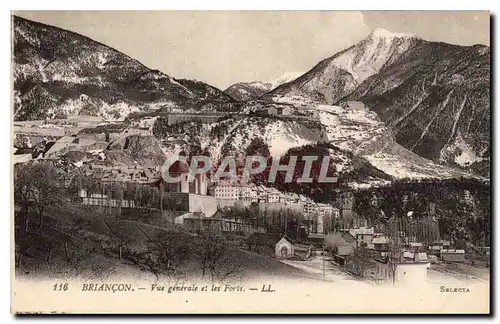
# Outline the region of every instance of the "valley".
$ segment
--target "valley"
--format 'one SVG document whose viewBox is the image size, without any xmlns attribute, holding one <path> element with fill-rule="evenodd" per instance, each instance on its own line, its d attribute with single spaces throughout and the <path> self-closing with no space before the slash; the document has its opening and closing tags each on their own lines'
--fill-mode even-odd
<svg viewBox="0 0 500 324">
<path fill-rule="evenodd" d="M 330 281 L 320 276 L 319 249 L 336 263 L 351 262 L 353 275 L 364 279 L 364 260 L 385 257 L 387 251 L 359 243 L 359 235 L 405 242 L 395 253 L 406 254 L 405 262 L 421 263 L 419 252 L 435 256 L 434 269 L 447 268 L 440 261 L 450 253 L 489 266 L 490 226 L 490 48 L 482 45 L 463 46 L 427 41 L 416 36 L 375 29 L 359 42 L 323 60 L 304 73 L 289 72 L 271 81 L 246 81 L 233 84 L 223 91 L 202 81 L 172 77 L 95 40 L 70 31 L 13 16 L 13 155 L 17 271 L 21 275 L 81 276 L 88 279 L 127 272 L 139 278 L 186 278 L 190 276 L 215 281 L 287 277 L 345 285 L 355 282 L 341 268 L 329 269 Z M 259 156 L 268 164 L 243 182 L 242 170 L 247 156 Z M 214 174 L 226 157 L 234 158 L 235 178 L 219 180 Z M 208 158 L 213 168 L 193 175 L 189 166 L 199 155 Z M 327 247 L 327 236 L 340 234 L 352 251 L 339 258 L 339 242 Z M 295 159 L 289 182 L 283 169 L 269 182 L 275 160 L 283 165 Z M 324 171 L 319 162 L 305 163 L 310 156 L 330 161 Z M 298 180 L 308 167 L 311 175 L 310 183 Z M 330 183 L 320 182 L 322 172 L 336 180 Z M 177 176 L 178 182 L 167 182 L 165 174 Z M 171 158 L 178 158 L 175 164 L 164 166 Z M 430 248 L 438 241 L 439 254 Z"/>
</svg>

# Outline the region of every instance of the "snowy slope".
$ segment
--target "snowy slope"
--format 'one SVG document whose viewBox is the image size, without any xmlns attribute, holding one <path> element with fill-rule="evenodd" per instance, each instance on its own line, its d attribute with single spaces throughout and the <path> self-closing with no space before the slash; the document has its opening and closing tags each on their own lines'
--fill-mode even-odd
<svg viewBox="0 0 500 324">
<path fill-rule="evenodd" d="M 440 165 L 419 156 L 396 143 L 390 131 L 377 115 L 359 102 L 348 102 L 342 106 L 317 105 L 311 111 L 318 116 L 325 130 L 325 134 L 328 142 L 342 149 L 353 153 L 368 160 L 375 167 L 396 178 L 411 178 L 415 179 L 428 178 L 439 178 L 470 177 L 470 174 L 458 169 Z"/>
<path fill-rule="evenodd" d="M 311 130 L 311 124 L 294 121 L 288 121 L 262 117 L 249 117 L 235 121 L 229 120 L 223 123 L 229 126 L 225 135 L 221 140 L 215 142 L 210 139 L 206 140 L 205 144 L 214 158 L 219 158 L 230 155 L 241 156 L 245 155 L 247 147 L 250 145 L 253 139 L 258 138 L 262 139 L 268 146 L 270 154 L 274 156 L 278 156 L 282 155 L 290 148 L 318 142 L 322 139 L 322 132 Z"/>
<path fill-rule="evenodd" d="M 122 119 L 131 112 L 142 110 L 154 110 L 166 107 L 190 108 L 209 107 L 203 103 L 212 103 L 212 109 L 227 110 L 225 104 L 231 108 L 235 101 L 220 90 L 200 82 L 185 80 L 177 80 L 159 71 L 150 69 L 126 55 L 86 37 L 69 31 L 13 16 L 13 67 L 14 89 L 14 119 L 19 120 L 29 120 L 62 117 L 69 114 L 97 115 L 109 119 Z"/>
<path fill-rule="evenodd" d="M 379 73 L 368 78 L 351 94 L 344 100 L 354 100 L 361 101 L 375 111 L 391 130 L 399 144 L 420 155 L 435 162 L 462 168 L 485 176 L 489 175 L 490 144 L 490 48 L 482 45 L 460 46 L 442 43 L 422 42 L 406 52 L 391 65 L 383 67 Z"/>
<path fill-rule="evenodd" d="M 255 139 L 259 139 L 266 147 L 264 151 L 268 151 L 270 155 L 279 156 L 285 154 L 288 150 L 306 145 L 315 145 L 319 143 L 329 143 L 338 149 L 330 155 L 336 159 L 342 172 L 349 172 L 352 159 L 348 154 L 368 160 L 371 165 L 396 178 L 445 178 L 461 176 L 468 176 L 465 172 L 451 168 L 437 165 L 431 161 L 420 157 L 396 143 L 389 130 L 376 114 L 359 102 L 350 102 L 343 107 L 320 104 L 309 109 L 310 117 L 303 119 L 249 116 L 245 118 L 231 118 L 215 123 L 207 125 L 192 123 L 171 128 L 165 133 L 158 136 L 163 138 L 174 137 L 178 138 L 186 133 L 192 134 L 191 143 L 197 143 L 199 150 L 208 152 L 215 162 L 226 156 L 235 156 L 240 159 L 245 157 L 248 149 Z"/>
<path fill-rule="evenodd" d="M 281 85 L 292 81 L 304 74 L 304 72 L 286 72 L 282 74 L 282 75 L 275 79 L 267 82 L 271 84 L 271 90 Z"/>
<path fill-rule="evenodd" d="M 490 48 L 482 45 L 461 46 L 425 41 L 412 35 L 399 34 L 377 29 L 359 43 L 319 63 L 307 73 L 291 82 L 280 86 L 263 96 L 263 100 L 291 104 L 303 110 L 315 109 L 324 103 L 342 105 L 348 101 L 360 101 L 374 111 L 386 125 L 393 139 L 408 150 L 436 163 L 446 165 L 484 176 L 489 175 L 490 148 Z M 346 137 L 338 131 L 339 137 Z M 364 135 L 348 134 L 354 137 Z M 322 118 L 333 118 L 327 115 Z"/>
<path fill-rule="evenodd" d="M 349 94 L 359 85 L 369 77 L 378 73 L 382 67 L 393 62 L 407 50 L 421 41 L 416 36 L 391 33 L 382 29 L 376 29 L 359 43 L 319 63 L 312 69 L 292 82 L 285 83 L 263 97 L 273 100 L 296 96 L 311 98 L 320 102 L 331 104 Z"/>
<path fill-rule="evenodd" d="M 285 83 L 290 82 L 299 77 L 304 72 L 286 72 L 278 78 L 267 82 L 256 81 L 250 82 L 243 82 L 237 83 L 227 88 L 224 92 L 229 95 L 235 99 L 242 101 L 254 100 L 260 97 L 264 94 Z"/>
</svg>

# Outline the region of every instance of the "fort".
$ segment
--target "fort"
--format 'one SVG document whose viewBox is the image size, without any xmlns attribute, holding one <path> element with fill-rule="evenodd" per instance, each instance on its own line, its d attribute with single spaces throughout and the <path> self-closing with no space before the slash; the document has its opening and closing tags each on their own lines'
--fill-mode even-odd
<svg viewBox="0 0 500 324">
<path fill-rule="evenodd" d="M 247 116 L 246 114 L 232 114 L 216 112 L 212 112 L 208 113 L 201 114 L 175 113 L 170 113 L 163 115 L 167 120 L 168 125 L 173 125 L 182 122 L 199 122 L 205 124 L 209 124 L 214 123 L 224 118 L 232 118 L 241 119 Z"/>
</svg>

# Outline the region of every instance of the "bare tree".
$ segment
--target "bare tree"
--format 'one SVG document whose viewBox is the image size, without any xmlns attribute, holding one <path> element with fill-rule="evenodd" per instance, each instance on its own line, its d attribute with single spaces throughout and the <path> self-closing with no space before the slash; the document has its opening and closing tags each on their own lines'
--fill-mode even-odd
<svg viewBox="0 0 500 324">
<path fill-rule="evenodd" d="M 49 163 L 42 162 L 30 165 L 28 171 L 30 175 L 31 183 L 33 203 L 32 205 L 35 211 L 38 216 L 39 222 L 38 224 L 40 228 L 43 227 L 43 214 L 47 207 L 57 204 L 62 201 L 62 185 L 59 180 L 58 176 L 57 169 Z"/>
<path fill-rule="evenodd" d="M 123 197 L 124 197 L 123 187 L 122 183 L 116 182 L 114 183 L 113 184 L 113 198 L 117 201 L 118 213 L 120 216 L 122 212 Z"/>
<path fill-rule="evenodd" d="M 357 247 L 354 252 L 353 257 L 353 261 L 357 268 L 358 272 L 358 273 L 362 278 L 364 274 L 366 268 L 369 263 L 369 261 L 370 257 L 367 250 L 366 249 L 365 243 L 362 243 L 361 246 Z"/>
<path fill-rule="evenodd" d="M 158 272 L 162 272 L 172 276 L 188 257 L 190 250 L 190 243 L 185 234 L 180 232 L 172 231 L 166 231 L 161 233 L 156 237 L 148 242 L 148 248 L 150 261 L 156 264 Z"/>
<path fill-rule="evenodd" d="M 15 266 L 20 267 L 24 257 L 37 239 L 36 235 L 30 232 L 31 215 L 34 214 L 38 216 L 40 229 L 43 225 L 43 215 L 46 208 L 57 203 L 61 200 L 61 186 L 58 180 L 57 169 L 48 163 L 33 163 L 16 165 L 14 172 L 14 200 L 16 209 L 19 209 L 19 214 L 16 214 L 15 231 L 16 250 L 18 253 Z M 53 248 L 49 244 L 47 260 L 50 261 Z"/>
<path fill-rule="evenodd" d="M 34 237 L 28 233 L 25 233 L 27 234 L 21 237 L 17 238 L 16 239 L 16 267 L 20 268 L 23 264 L 23 261 L 24 257 L 28 255 L 29 249 L 33 246 L 35 241 L 35 237 Z"/>
<path fill-rule="evenodd" d="M 81 274 L 87 262 L 86 261 L 93 255 L 92 251 L 87 248 L 85 242 L 73 239 L 73 242 L 64 242 L 64 257 L 66 261 L 68 268 L 75 271 L 77 276 Z"/>
<path fill-rule="evenodd" d="M 208 270 L 211 276 L 212 282 L 216 279 L 221 280 L 226 280 L 230 278 L 239 276 L 241 268 L 241 264 L 237 262 L 235 257 L 231 254 L 235 251 L 231 251 L 227 241 L 224 238 L 213 231 L 205 231 L 201 233 L 198 248 L 196 255 L 198 259 L 202 272 L 202 278 L 204 278 Z"/>
<path fill-rule="evenodd" d="M 112 239 L 113 239 L 118 247 L 119 251 L 119 259 L 122 260 L 123 253 L 123 249 L 129 244 L 133 241 L 133 237 L 129 230 L 126 226 L 120 226 L 119 223 L 114 222 L 116 223 L 112 224 L 109 220 L 104 220 L 105 223 L 109 230 L 111 234 Z"/>
<path fill-rule="evenodd" d="M 19 236 L 24 236 L 28 229 L 29 223 L 29 210 L 33 203 L 34 199 L 33 195 L 34 191 L 33 185 L 31 181 L 31 176 L 29 168 L 25 165 L 19 165 L 19 164 L 15 166 L 14 177 L 14 199 L 15 205 L 19 207 L 21 216 L 19 225 L 16 221 L 16 226 L 19 230 L 18 231 Z"/>
<path fill-rule="evenodd" d="M 401 234 L 401 225 L 399 219 L 396 218 L 395 215 L 392 215 L 388 222 L 387 227 L 388 249 L 386 258 L 390 277 L 394 286 L 396 282 L 396 275 L 398 266 L 401 262 L 402 241 Z"/>
</svg>

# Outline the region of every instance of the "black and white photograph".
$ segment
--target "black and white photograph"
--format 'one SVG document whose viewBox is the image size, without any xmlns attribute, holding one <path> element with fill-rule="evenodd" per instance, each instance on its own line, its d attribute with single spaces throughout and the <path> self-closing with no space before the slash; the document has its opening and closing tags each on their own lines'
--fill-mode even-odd
<svg viewBox="0 0 500 324">
<path fill-rule="evenodd" d="M 147 11 L 11 11 L 11 68 L 12 260 L 12 313 L 311 313 L 326 314 L 407 313 L 490 314 L 491 244 L 491 93 L 490 11 Z"/>
</svg>

